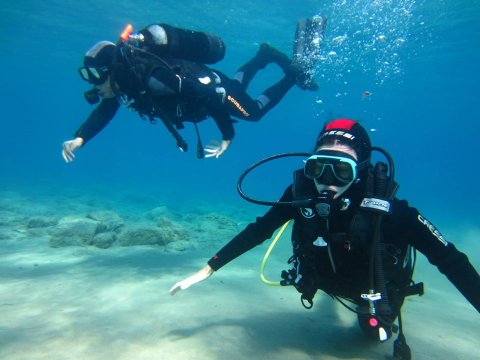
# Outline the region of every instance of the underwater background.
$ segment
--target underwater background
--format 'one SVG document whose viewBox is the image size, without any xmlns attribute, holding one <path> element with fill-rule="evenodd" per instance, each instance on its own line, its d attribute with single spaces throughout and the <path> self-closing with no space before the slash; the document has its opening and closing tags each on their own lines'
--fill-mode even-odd
<svg viewBox="0 0 480 360">
<path fill-rule="evenodd" d="M 113 2 L 84 1 L 66 4 L 59 1 L 2 1 L 0 26 L 4 52 L 2 57 L 1 116 L 3 130 L 0 135 L 1 185 L 5 188 L 17 188 L 25 191 L 59 186 L 51 192 L 104 186 L 117 192 L 138 190 L 146 195 L 171 189 L 180 196 L 228 197 L 229 201 L 239 201 L 234 186 L 242 169 L 267 155 L 292 151 L 309 151 L 325 121 L 341 116 L 360 120 L 366 128 L 376 130 L 371 134 L 373 143 L 388 149 L 396 161 L 397 179 L 401 186 L 399 196 L 411 199 L 419 208 L 428 207 L 430 216 L 436 216 L 443 221 L 476 223 L 476 209 L 480 193 L 476 183 L 480 170 L 476 165 L 474 145 L 480 129 L 477 99 L 479 88 L 480 28 L 477 23 L 480 17 L 480 1 L 302 1 L 294 5 L 288 1 L 276 1 L 274 7 L 269 1 L 181 1 Z M 257 51 L 260 43 L 266 42 L 290 54 L 297 19 L 324 13 L 328 18 L 322 53 L 317 69 L 318 92 L 304 92 L 295 87 L 276 108 L 258 123 L 239 121 L 236 126 L 236 137 L 231 148 L 221 159 L 198 161 L 195 156 L 196 136 L 192 124 L 187 124 L 182 134 L 190 144 L 190 153 L 179 153 L 170 136 L 161 125 L 153 126 L 144 122 L 135 114 L 123 109 L 105 130 L 80 151 L 75 162 L 67 166 L 60 157 L 61 143 L 70 138 L 92 109 L 83 99 L 83 91 L 89 89 L 76 73 L 85 52 L 97 41 L 105 39 L 115 41 L 126 24 L 130 23 L 138 30 L 149 23 L 164 22 L 181 27 L 207 31 L 221 36 L 227 45 L 226 59 L 213 66 L 231 75 Z M 274 66 L 253 82 L 250 92 L 254 97 L 281 76 Z M 279 195 L 289 180 L 281 173 L 273 172 L 270 178 L 274 183 L 258 190 L 274 197 Z M 212 120 L 199 124 L 204 144 L 219 137 Z M 444 218 L 445 209 L 454 207 L 455 211 Z"/>
<path fill-rule="evenodd" d="M 100 269 L 139 276 L 138 283 L 171 274 L 158 290 L 164 296 L 171 285 L 202 266 L 213 253 L 252 220 L 267 209 L 242 201 L 236 190 L 238 176 L 252 163 L 276 153 L 310 151 L 324 122 L 340 116 L 359 120 L 370 133 L 372 144 L 386 148 L 394 158 L 400 198 L 404 198 L 430 219 L 446 238 L 467 254 L 478 271 L 480 267 L 478 205 L 480 201 L 478 147 L 480 131 L 480 0 L 290 1 L 237 0 L 129 1 L 1 1 L 0 8 L 1 69 L 0 106 L 0 270 L 0 311 L 9 315 L 0 320 L 0 353 L 4 359 L 68 358 L 68 351 L 56 353 L 55 335 L 44 337 L 44 328 L 29 325 L 31 320 L 44 322 L 42 301 L 50 302 L 57 296 L 43 296 L 39 279 L 65 281 L 73 265 L 79 269 L 72 286 L 65 287 L 61 298 L 74 302 L 82 292 L 96 291 L 78 284 L 83 280 L 94 281 Z M 88 86 L 77 74 L 85 53 L 97 40 L 115 41 L 128 22 L 137 30 L 156 22 L 220 35 L 228 48 L 224 60 L 212 66 L 230 75 L 256 53 L 263 41 L 290 55 L 297 20 L 316 15 L 326 15 L 327 25 L 320 55 L 315 71 L 320 90 L 307 93 L 295 87 L 258 124 L 239 120 L 235 125 L 236 136 L 227 152 L 220 159 L 196 159 L 196 133 L 191 122 L 180 132 L 190 145 L 188 153 L 181 153 L 162 124 L 151 125 L 123 107 L 101 133 L 76 152 L 76 161 L 66 165 L 61 156 L 61 148 L 93 109 L 82 97 Z M 97 211 L 113 211 L 131 227 L 153 218 L 169 219 L 196 245 L 157 254 L 154 246 L 104 249 L 53 244 L 47 227 L 54 227 L 63 216 L 78 216 Z M 292 180 L 292 171 L 302 166 L 300 158 L 280 160 L 249 176 L 244 185 L 250 195 L 275 201 Z M 478 313 L 458 294 L 456 299 L 465 312 L 462 326 L 473 329 L 470 340 L 458 347 L 479 346 Z M 272 65 L 255 78 L 248 91 L 254 98 L 283 75 Z M 299 353 L 286 353 L 276 358 L 302 358 L 302 348 L 314 352 L 318 358 L 338 358 L 334 348 L 324 357 L 312 335 L 292 345 Z M 110 355 L 101 340 L 71 353 L 71 358 L 98 358 Z M 192 301 L 177 297 L 167 305 L 172 317 L 165 327 L 178 326 L 176 337 L 187 336 L 176 323 L 174 313 L 187 311 Z M 253 266 L 239 278 L 249 277 L 248 284 L 257 283 L 257 273 L 262 251 L 244 255 L 238 264 Z M 212 119 L 199 123 L 203 143 L 221 139 Z M 218 294 L 219 308 L 234 300 L 226 295 L 234 285 L 216 283 L 206 288 Z M 44 352 L 21 351 L 26 336 L 40 337 L 36 346 L 51 344 Z M 193 347 L 198 352 L 170 354 L 170 358 L 222 358 L 219 352 L 204 353 Z M 133 348 L 122 358 L 167 358 Z M 62 329 L 73 338 L 82 338 L 82 330 L 67 320 Z M 289 311 L 303 311 L 296 298 L 283 309 L 293 327 L 295 320 Z M 126 279 L 105 276 L 98 279 L 102 284 L 121 283 Z M 435 279 L 444 277 L 426 264 L 425 271 Z M 245 357 L 276 356 L 267 352 L 245 353 Z M 253 316 L 247 309 L 237 315 Z M 25 290 L 30 289 L 37 295 L 29 297 Z M 81 305 L 95 308 L 94 301 Z M 125 323 L 138 320 L 133 314 Z M 118 261 L 107 260 L 108 252 Z M 70 260 L 73 253 L 81 261 Z M 130 258 L 127 266 L 120 259 Z M 42 258 L 46 265 L 41 275 Z M 95 357 L 91 351 L 101 350 Z"/>
</svg>

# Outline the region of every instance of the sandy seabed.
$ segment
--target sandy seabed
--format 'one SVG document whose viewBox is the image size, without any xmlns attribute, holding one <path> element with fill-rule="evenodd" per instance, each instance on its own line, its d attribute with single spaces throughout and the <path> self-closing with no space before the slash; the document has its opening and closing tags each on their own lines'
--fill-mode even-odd
<svg viewBox="0 0 480 360">
<path fill-rule="evenodd" d="M 321 292 L 317 293 L 313 310 L 306 310 L 300 305 L 299 295 L 293 288 L 271 287 L 261 283 L 258 276 L 261 261 L 267 245 L 259 247 L 228 265 L 208 280 L 174 296 L 169 295 L 168 290 L 176 282 L 201 268 L 218 247 L 171 253 L 160 251 L 153 246 L 115 247 L 107 249 L 88 247 L 51 248 L 46 236 L 30 237 L 3 236 L 0 241 L 0 359 L 10 360 L 17 359 L 234 359 L 385 359 L 392 356 L 393 340 L 381 344 L 368 341 L 357 326 L 356 316 Z M 409 297 L 403 309 L 404 329 L 414 359 L 480 359 L 480 318 L 477 312 L 442 275 L 419 254 L 416 279 L 426 282 L 426 296 Z M 267 276 L 274 279 L 284 267 L 287 255 L 280 246 L 269 260 Z M 478 232 L 470 231 L 459 247 L 464 250 L 478 238 Z M 478 269 L 478 255 L 472 261 Z M 470 252 L 479 247 L 468 247 Z"/>
</svg>

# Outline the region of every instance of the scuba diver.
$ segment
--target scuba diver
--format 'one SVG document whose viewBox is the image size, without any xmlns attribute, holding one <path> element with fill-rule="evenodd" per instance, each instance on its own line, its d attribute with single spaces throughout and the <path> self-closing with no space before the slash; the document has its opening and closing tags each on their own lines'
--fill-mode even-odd
<svg viewBox="0 0 480 360">
<path fill-rule="evenodd" d="M 62 156 L 67 163 L 74 160 L 76 150 L 97 135 L 113 118 L 121 105 L 138 112 L 142 119 L 155 123 L 160 119 L 175 139 L 177 147 L 182 151 L 187 151 L 188 145 L 176 130 L 184 128 L 183 122 L 194 122 L 197 134 L 197 157 L 220 157 L 227 149 L 235 136 L 232 117 L 249 121 L 258 121 L 278 103 L 295 84 L 304 90 L 318 90 L 312 76 L 312 68 L 316 54 L 321 43 L 326 22 L 325 18 L 318 16 L 312 19 L 303 19 L 298 22 L 294 50 L 294 62 L 286 55 L 267 44 L 262 44 L 254 57 L 238 69 L 233 79 L 219 71 L 205 66 L 222 60 L 225 54 L 225 45 L 219 37 L 206 33 L 181 29 L 165 24 L 152 24 L 135 34 L 129 24 L 117 44 L 107 41 L 98 42 L 85 55 L 83 65 L 78 71 L 82 79 L 94 86 L 84 94 L 90 104 L 100 103 L 75 133 L 73 139 L 63 143 Z M 246 93 L 247 88 L 257 72 L 272 63 L 280 67 L 284 74 L 283 78 L 268 88 L 255 101 Z M 220 145 L 210 145 L 203 148 L 198 130 L 197 123 L 211 116 L 222 134 Z"/>
<path fill-rule="evenodd" d="M 466 255 L 445 239 L 430 221 L 405 201 L 395 197 L 398 186 L 394 179 L 394 164 L 389 154 L 381 148 L 372 146 L 367 132 L 358 122 L 348 119 L 337 119 L 326 124 L 318 136 L 313 153 L 279 154 L 258 162 L 244 172 L 239 180 L 238 189 L 243 198 L 258 204 L 273 205 L 267 213 L 249 225 L 211 258 L 205 267 L 195 274 L 175 284 L 170 290 L 171 295 L 207 278 L 228 263 L 271 237 L 274 232 L 288 221 L 293 220 L 292 239 L 293 254 L 288 262 L 292 267 L 282 272 L 279 285 L 293 285 L 301 295 L 301 302 L 307 308 L 311 308 L 317 290 L 321 290 L 340 301 L 346 307 L 357 314 L 359 325 L 368 337 L 382 342 L 388 340 L 397 331 L 398 336 L 394 343 L 394 355 L 396 359 L 411 359 L 411 353 L 402 330 L 400 310 L 406 296 L 423 293 L 423 283 L 414 283 L 412 279 L 417 249 L 426 256 L 430 263 L 437 267 L 480 313 L 480 277 Z M 278 202 L 261 201 L 247 197 L 241 189 L 241 183 L 247 172 L 267 161 L 284 156 L 301 156 L 306 159 L 304 168 L 294 172 L 294 180 Z M 371 161 L 372 150 L 381 151 L 387 159 L 389 164 L 380 161 L 373 165 Z"/>
</svg>

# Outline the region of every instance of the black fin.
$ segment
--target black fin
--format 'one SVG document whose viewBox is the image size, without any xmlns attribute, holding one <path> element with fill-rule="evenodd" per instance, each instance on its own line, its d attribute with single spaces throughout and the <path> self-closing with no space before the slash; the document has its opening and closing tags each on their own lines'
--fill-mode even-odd
<svg viewBox="0 0 480 360">
<path fill-rule="evenodd" d="M 318 85 L 313 81 L 314 72 L 314 68 L 319 57 L 320 47 L 323 41 L 324 33 L 326 25 L 326 17 L 318 15 L 311 18 L 304 18 L 298 21 L 296 31 L 293 52 L 293 59 L 292 66 L 296 68 L 299 73 L 297 77 L 297 85 L 303 89 L 308 90 L 314 90 L 318 89 Z"/>
</svg>

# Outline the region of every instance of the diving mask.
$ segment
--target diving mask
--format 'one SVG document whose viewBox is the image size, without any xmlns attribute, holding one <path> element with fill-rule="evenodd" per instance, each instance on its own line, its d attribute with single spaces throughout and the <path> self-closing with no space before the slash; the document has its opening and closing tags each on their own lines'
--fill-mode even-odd
<svg viewBox="0 0 480 360">
<path fill-rule="evenodd" d="M 345 153 L 331 150 L 321 150 L 306 160 L 304 171 L 305 177 L 312 179 L 321 184 L 337 186 L 341 187 L 349 185 L 356 179 L 357 173 L 357 163 L 354 158 Z"/>
<path fill-rule="evenodd" d="M 107 80 L 110 71 L 109 71 L 108 67 L 84 67 L 79 67 L 78 71 L 83 80 L 84 80 L 94 85 L 99 85 L 103 83 Z"/>
</svg>

